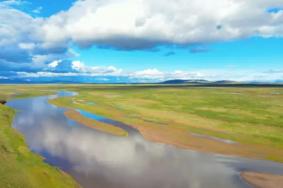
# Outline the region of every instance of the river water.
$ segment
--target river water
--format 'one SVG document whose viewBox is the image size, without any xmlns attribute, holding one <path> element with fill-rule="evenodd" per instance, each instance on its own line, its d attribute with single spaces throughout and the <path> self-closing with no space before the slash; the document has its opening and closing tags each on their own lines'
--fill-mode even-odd
<svg viewBox="0 0 283 188">
<path fill-rule="evenodd" d="M 16 116 L 14 120 L 13 126 L 23 134 L 30 149 L 44 157 L 46 162 L 52 165 L 57 166 L 71 175 L 85 188 L 246 188 L 251 187 L 241 179 L 239 175 L 242 170 L 254 171 L 281 174 L 283 174 L 283 164 L 266 161 L 245 159 L 214 154 L 208 154 L 180 149 L 173 146 L 151 142 L 146 140 L 134 129 L 122 123 L 109 119 L 82 111 L 78 111 L 88 117 L 120 127 L 128 131 L 129 137 L 119 137 L 103 133 L 79 124 L 65 117 L 64 114 L 65 109 L 57 107 L 48 103 L 48 100 L 60 96 L 69 96 L 74 94 L 69 92 L 60 92 L 59 95 L 38 97 L 9 101 L 7 105 L 17 110 Z"/>
</svg>

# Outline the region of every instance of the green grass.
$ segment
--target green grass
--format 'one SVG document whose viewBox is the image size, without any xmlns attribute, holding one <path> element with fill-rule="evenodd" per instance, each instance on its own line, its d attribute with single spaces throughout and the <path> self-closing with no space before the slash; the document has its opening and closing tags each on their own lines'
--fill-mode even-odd
<svg viewBox="0 0 283 188">
<path fill-rule="evenodd" d="M 0 187 L 11 188 L 64 188 L 79 187 L 77 183 L 68 175 L 64 173 L 60 170 L 45 163 L 41 157 L 31 152 L 26 145 L 22 135 L 17 132 L 16 130 L 11 127 L 13 118 L 15 113 L 14 110 L 6 106 L 0 104 Z M 30 89 L 30 87 L 16 87 L 0 86 L 1 95 L 0 99 L 11 99 L 12 94 L 15 90 L 18 94 L 17 97 L 23 97 L 39 95 L 45 93 L 42 91 L 38 91 Z M 51 92 L 45 92 L 46 94 Z"/>
</svg>

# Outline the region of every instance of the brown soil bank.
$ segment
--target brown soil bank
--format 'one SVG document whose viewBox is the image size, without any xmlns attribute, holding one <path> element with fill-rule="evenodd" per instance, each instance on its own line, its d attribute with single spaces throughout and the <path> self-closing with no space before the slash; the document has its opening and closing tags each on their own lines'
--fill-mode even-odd
<svg viewBox="0 0 283 188">
<path fill-rule="evenodd" d="M 250 184 L 257 188 L 283 188 L 283 175 L 275 175 L 262 173 L 250 172 L 243 172 L 240 176 Z"/>
<path fill-rule="evenodd" d="M 0 104 L 4 104 L 2 105 L 6 104 L 6 101 L 5 100 L 0 100 Z"/>
</svg>

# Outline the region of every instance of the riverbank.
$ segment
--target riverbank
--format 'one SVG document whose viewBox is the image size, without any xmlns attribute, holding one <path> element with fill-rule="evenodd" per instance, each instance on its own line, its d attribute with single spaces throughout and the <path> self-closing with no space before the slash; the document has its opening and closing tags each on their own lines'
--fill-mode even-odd
<svg viewBox="0 0 283 188">
<path fill-rule="evenodd" d="M 0 104 L 0 167 L 0 187 L 18 187 L 35 188 L 39 187 L 44 188 L 51 188 L 49 187 L 58 188 L 63 188 L 80 187 L 71 177 L 60 170 L 45 163 L 41 157 L 31 152 L 26 145 L 24 140 L 22 136 L 15 130 L 11 126 L 14 115 L 14 111 L 7 107 Z"/>
<path fill-rule="evenodd" d="M 283 186 L 283 175 L 275 175 L 262 173 L 250 172 L 243 172 L 242 174 L 241 172 L 241 177 L 245 180 L 251 185 L 257 188 L 282 188 Z"/>
<path fill-rule="evenodd" d="M 72 177 L 55 167 L 53 167 L 44 162 L 43 158 L 38 155 L 31 152 L 26 144 L 24 139 L 22 135 L 12 128 L 12 124 L 15 113 L 14 110 L 4 105 L 0 104 L 0 187 L 9 187 L 14 188 L 14 187 L 37 188 L 39 187 L 44 188 L 75 188 L 80 187 L 72 178 Z M 17 86 L 17 88 L 10 86 L 0 86 L 1 90 L 0 99 L 4 101 L 8 99 L 14 98 L 16 96 L 12 96 L 15 92 L 19 92 L 17 98 L 37 95 L 42 94 L 48 94 L 52 91 L 37 91 L 31 92 L 29 87 L 25 87 Z"/>
</svg>

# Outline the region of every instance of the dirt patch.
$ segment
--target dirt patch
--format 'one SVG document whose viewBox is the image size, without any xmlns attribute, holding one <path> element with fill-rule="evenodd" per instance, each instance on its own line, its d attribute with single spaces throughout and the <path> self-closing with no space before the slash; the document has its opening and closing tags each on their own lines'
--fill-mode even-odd
<svg viewBox="0 0 283 188">
<path fill-rule="evenodd" d="M 242 174 L 241 172 L 241 177 L 248 182 L 248 183 L 257 188 L 283 188 L 283 175 L 275 175 L 262 173 L 250 172 L 243 172 Z"/>
</svg>

